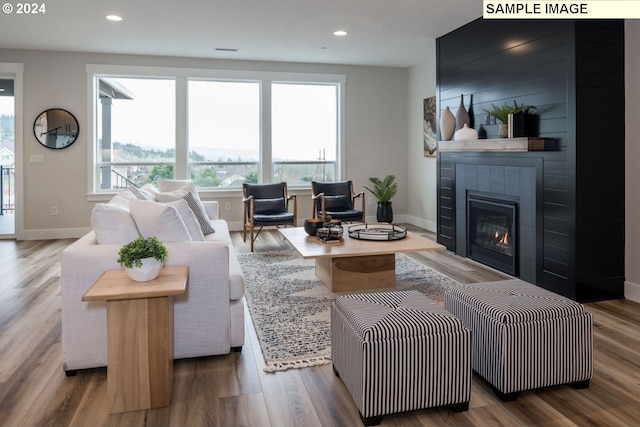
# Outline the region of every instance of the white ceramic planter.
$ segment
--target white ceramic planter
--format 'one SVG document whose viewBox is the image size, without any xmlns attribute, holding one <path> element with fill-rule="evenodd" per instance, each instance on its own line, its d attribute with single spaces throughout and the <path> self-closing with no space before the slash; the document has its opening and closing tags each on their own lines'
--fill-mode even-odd
<svg viewBox="0 0 640 427">
<path fill-rule="evenodd" d="M 125 267 L 126 272 L 131 279 L 135 281 L 142 282 L 149 281 L 155 279 L 159 275 L 161 270 L 163 266 L 163 262 L 159 261 L 152 257 L 141 259 L 142 266 L 129 268 Z"/>
</svg>

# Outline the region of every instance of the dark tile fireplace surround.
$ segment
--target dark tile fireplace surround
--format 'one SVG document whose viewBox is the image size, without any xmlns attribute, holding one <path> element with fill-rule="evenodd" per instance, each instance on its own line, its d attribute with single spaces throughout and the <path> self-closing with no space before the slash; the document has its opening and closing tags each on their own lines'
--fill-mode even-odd
<svg viewBox="0 0 640 427">
<path fill-rule="evenodd" d="M 451 166 L 452 179 L 447 176 L 443 177 L 443 187 L 450 186 L 451 194 L 455 199 L 455 212 L 447 213 L 448 207 L 442 205 L 442 215 L 450 219 L 454 227 L 447 227 L 446 222 L 441 230 L 441 242 L 448 233 L 454 242 L 455 253 L 461 256 L 471 258 L 531 283 L 537 283 L 541 280 L 540 273 L 541 248 L 537 236 L 541 226 L 541 219 L 536 213 L 541 211 L 542 158 L 516 158 L 513 152 L 511 157 L 484 158 L 480 155 L 450 155 L 443 161 Z M 470 244 L 474 229 L 468 228 L 468 218 L 474 199 L 485 203 L 512 206 L 515 214 L 514 229 L 510 231 L 513 247 L 513 271 L 505 257 L 491 255 L 491 250 L 487 255 L 481 248 L 479 256 L 474 256 L 474 249 Z M 486 257 L 493 258 L 496 264 L 492 264 Z"/>
</svg>

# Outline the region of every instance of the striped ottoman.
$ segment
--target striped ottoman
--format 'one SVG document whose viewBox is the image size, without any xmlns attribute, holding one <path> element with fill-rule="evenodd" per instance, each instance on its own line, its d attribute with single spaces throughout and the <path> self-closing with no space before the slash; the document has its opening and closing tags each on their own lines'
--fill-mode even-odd
<svg viewBox="0 0 640 427">
<path fill-rule="evenodd" d="M 536 286 L 517 279 L 503 281 L 461 285 L 448 288 L 445 293 L 445 308 L 463 321 L 473 334 L 473 369 L 493 386 L 495 392 L 504 401 L 515 400 L 521 391 L 562 384 L 570 384 L 577 388 L 587 388 L 592 375 L 593 367 L 592 317 L 581 304 Z"/>
<path fill-rule="evenodd" d="M 383 415 L 438 406 L 449 405 L 456 411 L 468 410 L 471 388 L 471 334 L 460 321 L 421 293 L 416 291 L 393 291 L 339 296 L 331 306 L 331 351 L 335 374 L 341 377 L 359 409 L 361 418 L 365 425 L 375 425 L 380 423 Z"/>
</svg>

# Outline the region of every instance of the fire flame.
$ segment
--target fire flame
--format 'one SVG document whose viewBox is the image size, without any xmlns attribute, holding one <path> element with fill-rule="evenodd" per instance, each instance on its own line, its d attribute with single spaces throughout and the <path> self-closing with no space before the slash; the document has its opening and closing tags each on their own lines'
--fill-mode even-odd
<svg viewBox="0 0 640 427">
<path fill-rule="evenodd" d="M 500 238 L 500 235 L 498 231 L 497 232 L 496 230 L 494 238 L 499 241 L 496 244 L 496 246 L 503 247 L 508 247 L 509 245 L 509 236 L 508 232 L 505 232 Z"/>
</svg>

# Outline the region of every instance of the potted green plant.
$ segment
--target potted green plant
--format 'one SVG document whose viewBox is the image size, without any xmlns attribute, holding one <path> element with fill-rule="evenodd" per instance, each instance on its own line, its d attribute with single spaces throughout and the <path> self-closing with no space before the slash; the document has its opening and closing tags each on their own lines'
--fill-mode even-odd
<svg viewBox="0 0 640 427">
<path fill-rule="evenodd" d="M 505 102 L 502 106 L 498 107 L 492 103 L 492 110 L 483 109 L 486 113 L 494 117 L 502 123 L 499 129 L 499 136 L 503 138 L 508 137 L 509 131 L 508 129 L 509 115 L 526 114 L 530 112 L 529 111 L 537 108 L 534 106 L 522 104 L 520 105 L 514 100 L 512 105 Z"/>
<path fill-rule="evenodd" d="M 159 274 L 167 255 L 167 247 L 156 237 L 145 238 L 140 235 L 137 239 L 122 246 L 118 253 L 119 257 L 117 262 L 123 265 L 130 278 L 135 281 L 147 281 L 155 279 Z"/>
<path fill-rule="evenodd" d="M 395 181 L 395 175 L 388 175 L 382 180 L 376 177 L 369 178 L 369 182 L 373 183 L 373 189 L 366 186 L 363 187 L 374 195 L 378 201 L 377 216 L 377 222 L 385 222 L 392 223 L 393 219 L 392 203 L 390 199 L 397 194 L 397 184 Z"/>
</svg>

